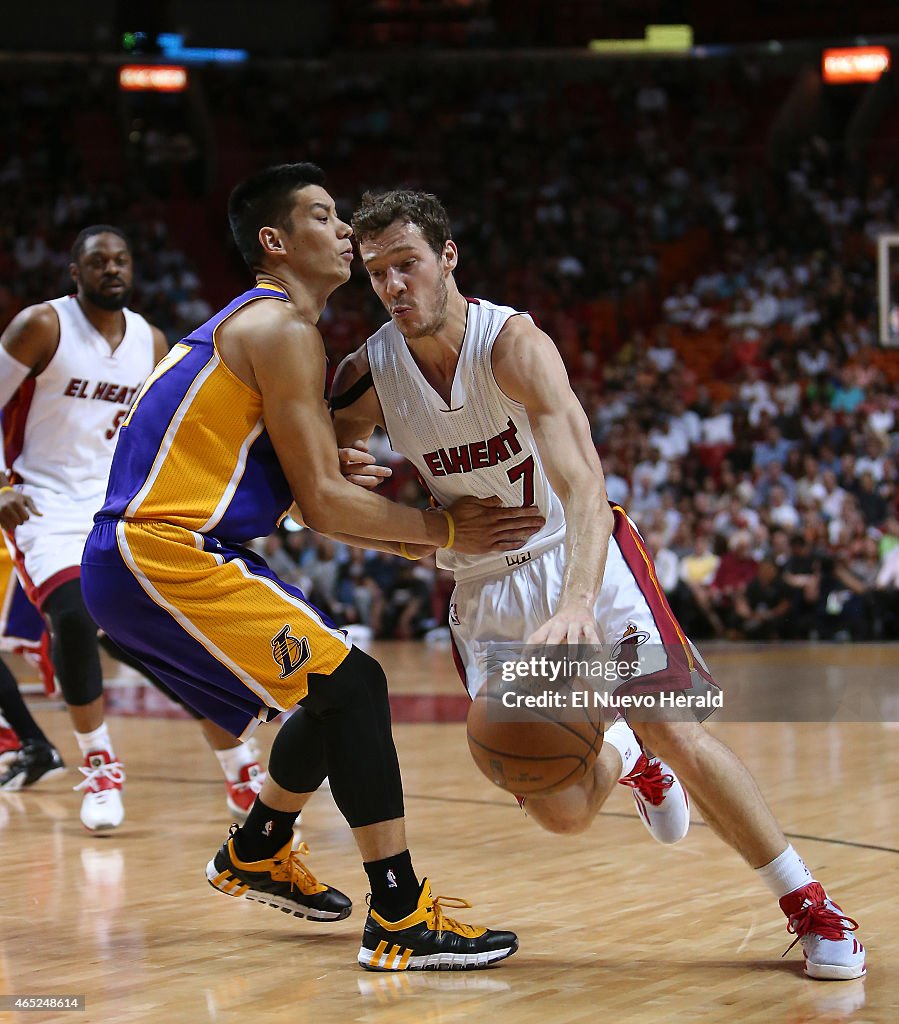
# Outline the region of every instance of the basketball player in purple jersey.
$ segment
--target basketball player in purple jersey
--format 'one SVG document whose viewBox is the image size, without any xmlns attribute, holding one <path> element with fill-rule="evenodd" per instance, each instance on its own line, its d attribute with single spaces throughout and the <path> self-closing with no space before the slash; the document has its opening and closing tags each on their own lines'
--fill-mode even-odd
<svg viewBox="0 0 899 1024">
<path fill-rule="evenodd" d="M 236 243 L 256 283 L 172 349 L 138 396 L 121 428 L 105 501 L 85 547 L 82 569 L 86 604 L 112 639 L 201 711 L 236 736 L 249 737 L 259 723 L 299 704 L 274 738 L 266 781 L 242 828 L 235 828 L 205 868 L 207 881 L 221 893 L 262 901 L 300 917 L 334 921 L 350 914 L 350 899 L 313 878 L 290 843 L 298 813 L 327 775 L 335 802 L 351 827 L 371 886 L 371 902 L 357 959 L 362 967 L 377 970 L 474 969 L 505 959 L 518 948 L 515 935 L 460 923 L 445 916 L 426 879 L 419 882 L 406 843 L 402 783 L 392 736 L 386 679 L 378 663 L 359 649 L 296 588 L 282 581 L 244 544 L 271 532 L 295 501 L 312 527 L 333 529 L 351 539 L 361 518 L 385 550 L 398 551 L 401 538 L 475 553 L 519 545 L 543 523 L 533 510 L 486 507 L 468 497 L 445 511 L 419 512 L 355 487 L 342 477 L 325 395 L 326 354 L 316 325 L 330 294 L 350 277 L 352 228 L 340 220 L 320 169 L 308 163 L 271 167 L 239 184 L 229 199 L 229 218 Z"/>
<path fill-rule="evenodd" d="M 607 502 L 603 476 L 586 417 L 571 388 L 557 348 L 526 314 L 460 295 L 453 275 L 458 258 L 445 210 L 434 196 L 409 191 L 365 196 L 352 222 L 371 285 L 392 319 L 339 366 L 331 393 L 338 444 L 351 447 L 379 425 L 386 429 L 393 448 L 410 459 L 438 500 L 457 500 L 462 495 L 499 495 L 505 503 L 533 502 L 545 518 L 545 525 L 516 552 L 465 557 L 441 551 L 437 562 L 457 575 L 449 621 L 468 690 L 473 697 L 489 669 L 490 641 L 538 644 L 620 642 L 642 636 L 664 655 L 658 672 L 641 675 L 639 688 L 687 691 L 715 686 L 696 650 L 680 629 L 655 578 L 652 561 L 624 510 Z M 618 722 L 609 731 L 594 773 L 563 793 L 527 800 L 527 812 L 549 831 L 579 831 L 588 825 L 618 779 L 635 784 L 642 817 L 658 839 L 676 842 L 686 829 L 681 779 L 711 828 L 740 854 L 775 895 L 805 953 L 805 973 L 817 979 L 853 979 L 865 974 L 865 949 L 852 933 L 858 927 L 831 900 L 786 839 L 745 766 L 697 722 L 645 721 L 634 711 L 629 722 L 646 746 L 666 762 L 643 794 L 633 774 L 631 739 L 614 736 Z M 350 455 L 343 471 L 359 482 L 376 471 L 363 456 L 355 466 Z M 671 802 L 674 808 L 657 821 L 651 816 Z M 647 771 L 643 755 L 637 774 Z"/>
<path fill-rule="evenodd" d="M 73 245 L 70 271 L 77 293 L 26 308 L 17 315 L 0 337 L 0 394 L 8 475 L 0 474 L 0 521 L 26 593 L 48 622 L 52 638 L 52 659 L 83 759 L 81 822 L 92 833 L 118 828 L 125 816 L 121 793 L 125 776 L 105 722 L 97 627 L 84 606 L 80 578 L 81 554 L 95 514 L 102 504 L 117 432 L 135 394 L 168 348 L 164 334 L 127 306 L 132 291 L 133 265 L 129 244 L 119 228 L 97 224 L 81 231 Z M 255 797 L 249 781 L 260 773 L 256 754 L 210 721 L 200 723 L 225 772 L 230 812 L 243 815 Z M 121 660 L 121 653 L 104 639 L 108 652 Z"/>
</svg>

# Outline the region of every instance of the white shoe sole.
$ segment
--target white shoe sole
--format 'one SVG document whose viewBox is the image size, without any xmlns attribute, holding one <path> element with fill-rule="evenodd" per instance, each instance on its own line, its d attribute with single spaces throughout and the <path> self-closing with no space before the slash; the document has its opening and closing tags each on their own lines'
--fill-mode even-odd
<svg viewBox="0 0 899 1024">
<path fill-rule="evenodd" d="M 117 822 L 109 821 L 90 824 L 85 823 L 82 819 L 82 826 L 89 832 L 93 834 L 100 834 L 112 831 L 120 827 L 124 820 L 124 817 Z"/>
<path fill-rule="evenodd" d="M 369 971 L 393 972 L 406 971 L 458 971 L 483 969 L 508 957 L 516 951 L 517 945 L 475 954 L 461 954 L 445 953 L 409 957 L 404 966 L 400 967 L 404 950 L 401 946 L 396 952 L 388 951 L 373 961 L 375 951 L 361 946 L 356 960 L 362 968 Z"/>
<path fill-rule="evenodd" d="M 124 808 L 119 797 L 112 807 L 102 805 L 98 808 L 91 807 L 92 816 L 89 820 L 85 820 L 83 806 L 80 820 L 85 829 L 92 833 L 103 833 L 117 829 L 123 822 L 125 818 Z"/>
<path fill-rule="evenodd" d="M 857 979 L 866 975 L 866 967 L 863 962 L 859 967 L 818 964 L 805 960 L 805 974 L 810 978 L 817 980 L 847 981 Z"/>
</svg>

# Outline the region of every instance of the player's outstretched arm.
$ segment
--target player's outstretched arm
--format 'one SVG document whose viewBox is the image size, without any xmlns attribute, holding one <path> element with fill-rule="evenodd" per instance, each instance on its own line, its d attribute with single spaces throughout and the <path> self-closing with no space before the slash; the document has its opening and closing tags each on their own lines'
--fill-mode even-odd
<svg viewBox="0 0 899 1024">
<path fill-rule="evenodd" d="M 509 398 L 524 405 L 547 477 L 565 508 L 567 527 L 566 537 L 567 559 L 559 602 L 554 616 L 529 638 L 529 643 L 599 642 L 593 609 L 602 582 L 613 518 L 608 502 L 602 468 L 592 440 L 588 419 L 570 386 L 566 370 L 554 342 L 524 316 L 509 320 L 493 347 L 493 370 L 498 385 Z"/>
<path fill-rule="evenodd" d="M 248 357 L 254 383 L 262 397 L 265 423 L 296 501 L 307 524 L 316 531 L 353 536 L 363 532 L 373 540 L 409 542 L 429 546 L 445 546 L 451 537 L 448 520 L 440 511 L 419 511 L 390 501 L 346 481 L 340 471 L 337 442 L 324 396 L 326 360 L 320 334 L 309 321 L 276 310 L 262 312 L 269 322 L 258 323 L 262 316 L 242 319 L 241 347 Z M 536 528 L 533 511 L 511 509 L 488 509 L 481 515 L 462 514 L 455 519 L 455 547 L 470 554 L 491 550 L 496 536 L 513 520 L 530 531 Z"/>
</svg>

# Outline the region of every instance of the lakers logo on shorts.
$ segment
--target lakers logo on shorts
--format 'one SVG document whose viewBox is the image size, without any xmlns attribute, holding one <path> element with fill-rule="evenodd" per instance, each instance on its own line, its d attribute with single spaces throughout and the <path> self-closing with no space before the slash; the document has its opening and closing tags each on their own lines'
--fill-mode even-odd
<svg viewBox="0 0 899 1024">
<path fill-rule="evenodd" d="M 289 676 L 299 669 L 310 660 L 311 654 L 308 639 L 304 636 L 298 639 L 290 634 L 290 627 L 288 623 L 271 641 L 273 658 L 281 667 L 280 678 L 283 679 Z"/>
</svg>

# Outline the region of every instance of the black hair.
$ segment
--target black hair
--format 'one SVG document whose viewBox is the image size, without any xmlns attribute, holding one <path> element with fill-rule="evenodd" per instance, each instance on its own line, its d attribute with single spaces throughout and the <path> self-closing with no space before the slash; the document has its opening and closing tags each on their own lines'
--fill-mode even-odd
<svg viewBox="0 0 899 1024">
<path fill-rule="evenodd" d="M 233 189 L 228 200 L 228 217 L 233 238 L 244 260 L 251 269 L 259 264 L 263 254 L 258 235 L 261 227 L 268 226 L 286 229 L 293 206 L 293 193 L 309 185 L 324 185 L 325 173 L 315 164 L 304 162 L 270 166 L 244 180 Z"/>
<path fill-rule="evenodd" d="M 108 224 L 95 224 L 81 230 L 74 241 L 71 251 L 71 262 L 77 263 L 82 255 L 87 242 L 90 238 L 100 234 L 110 233 L 122 239 L 130 253 L 131 247 L 129 239 L 120 228 Z"/>
</svg>

